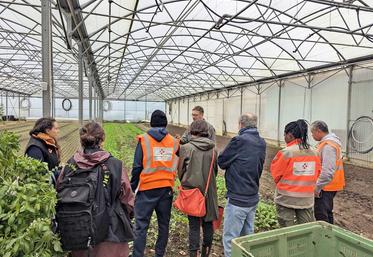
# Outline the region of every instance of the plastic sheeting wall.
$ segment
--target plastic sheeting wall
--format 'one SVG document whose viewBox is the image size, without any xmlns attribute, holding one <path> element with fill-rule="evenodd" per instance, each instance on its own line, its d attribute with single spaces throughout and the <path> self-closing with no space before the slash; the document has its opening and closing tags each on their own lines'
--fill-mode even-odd
<svg viewBox="0 0 373 257">
<path fill-rule="evenodd" d="M 111 109 L 108 111 L 104 111 L 104 120 L 123 120 L 125 119 L 130 121 L 149 120 L 152 112 L 157 109 L 164 111 L 165 105 L 163 102 L 147 102 L 147 103 L 140 101 L 114 101 L 110 100 Z M 42 117 L 42 99 L 33 97 L 29 98 L 31 106 L 30 108 L 21 108 L 21 112 L 19 113 L 18 95 L 8 94 L 8 115 L 13 115 L 16 117 L 24 117 L 34 119 Z M 62 105 L 63 99 L 57 98 L 55 101 L 55 117 L 63 119 L 78 119 L 78 105 L 79 107 L 78 99 L 70 99 L 72 106 L 70 111 L 63 110 Z M 85 120 L 89 119 L 89 101 L 85 98 L 83 101 L 83 114 Z M 2 104 L 5 113 L 6 99 L 4 91 L 3 94 L 0 98 L 0 105 Z M 92 116 L 94 112 L 94 104 L 92 101 Z M 21 104 L 23 98 L 21 96 Z M 145 105 L 147 110 L 145 113 Z"/>
<path fill-rule="evenodd" d="M 312 82 L 312 90 L 311 113 L 310 117 L 312 121 L 317 120 L 322 120 L 328 123 L 329 129 L 342 139 L 343 149 L 346 149 L 347 135 L 347 118 L 348 84 L 349 77 L 345 71 L 342 70 L 336 73 L 327 73 L 316 76 Z"/>
<path fill-rule="evenodd" d="M 180 106 L 180 121 L 177 123 L 183 124 L 187 124 L 188 122 L 188 116 L 189 118 L 188 113 L 189 108 L 188 105 L 188 100 L 184 99 L 186 100 L 182 101 L 179 102 Z"/>
<path fill-rule="evenodd" d="M 259 95 L 260 99 L 259 107 L 260 111 L 255 113 L 259 116 L 259 126 L 261 131 L 261 135 L 265 138 L 273 140 L 278 140 L 278 130 L 277 132 L 278 124 L 278 120 L 279 116 L 278 113 L 279 101 L 279 97 L 280 91 L 278 85 L 272 85 L 268 84 L 263 86 L 262 93 Z"/>
<path fill-rule="evenodd" d="M 358 117 L 363 116 L 368 116 L 373 117 L 373 67 L 368 67 L 357 70 L 353 73 L 352 80 L 351 98 L 350 127 L 352 124 Z M 373 163 L 373 152 L 366 154 L 361 154 L 351 151 L 350 157 L 363 161 L 363 163 Z M 373 141 L 369 143 L 372 145 Z"/>
<path fill-rule="evenodd" d="M 349 128 L 354 120 L 363 115 L 373 116 L 373 71 L 372 67 L 357 66 L 353 68 L 351 87 L 351 107 L 348 111 L 349 81 L 349 68 L 319 73 L 314 75 L 295 78 L 265 84 L 255 87 L 227 90 L 216 93 L 204 94 L 189 98 L 189 116 L 191 116 L 191 109 L 197 105 L 201 105 L 205 110 L 205 118 L 216 128 L 217 134 L 222 135 L 225 128 L 227 133 L 233 135 L 238 132 L 238 120 L 241 112 L 253 112 L 259 116 L 259 129 L 262 136 L 271 142 L 278 144 L 283 143 L 283 129 L 287 123 L 302 118 L 311 122 L 317 120 L 324 120 L 329 126 L 330 130 L 342 139 L 344 152 L 347 148 L 347 137 Z M 187 126 L 192 119 L 184 116 L 188 114 L 187 105 L 177 103 L 188 102 L 187 98 L 180 100 L 173 100 L 167 104 L 172 106 L 172 112 L 169 117 L 176 124 L 175 120 L 180 120 L 180 125 Z M 349 157 L 373 163 L 373 153 L 363 155 L 350 152 Z M 312 145 L 317 143 L 311 139 Z M 350 122 L 347 121 L 350 114 Z M 180 118 L 176 115 L 180 114 Z"/>
</svg>

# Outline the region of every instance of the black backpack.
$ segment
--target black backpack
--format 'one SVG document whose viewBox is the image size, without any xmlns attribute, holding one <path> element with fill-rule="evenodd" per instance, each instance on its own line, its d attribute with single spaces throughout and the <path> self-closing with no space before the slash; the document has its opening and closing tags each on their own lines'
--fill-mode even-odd
<svg viewBox="0 0 373 257">
<path fill-rule="evenodd" d="M 56 210 L 56 220 L 63 250 L 68 251 L 89 249 L 94 246 L 105 240 L 108 234 L 110 223 L 111 201 L 109 184 L 110 172 L 105 164 L 101 163 L 90 169 L 79 169 L 73 160 L 71 163 L 65 166 L 57 185 L 57 194 L 58 200 Z"/>
</svg>

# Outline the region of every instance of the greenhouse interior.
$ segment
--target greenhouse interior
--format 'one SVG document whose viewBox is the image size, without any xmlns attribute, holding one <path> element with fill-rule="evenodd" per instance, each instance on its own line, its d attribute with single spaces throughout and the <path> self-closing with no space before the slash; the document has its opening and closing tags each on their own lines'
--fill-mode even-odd
<svg viewBox="0 0 373 257">
<path fill-rule="evenodd" d="M 351 256 L 362 257 L 373 256 L 373 0 L 80 0 L 0 0 L 0 200 L 0 256 L 94 256 L 98 257 L 159 256 L 234 256 L 276 257 L 297 256 Z M 135 200 L 133 214 L 129 220 L 133 239 L 97 243 L 89 237 L 87 248 L 79 254 L 67 247 L 62 225 L 55 231 L 50 230 L 52 217 L 60 217 L 61 193 L 44 180 L 51 174 L 34 172 L 42 167 L 28 154 L 38 120 L 44 117 L 58 123 L 59 135 L 53 138 L 56 148 L 60 173 L 80 151 L 85 153 L 83 136 L 89 124 L 97 124 L 105 132 L 99 147 L 121 162 Z M 177 141 L 178 151 L 171 150 L 173 158 L 184 160 L 185 150 L 195 141 L 196 111 L 208 128 L 209 139 L 218 156 L 213 155 L 211 162 L 217 161 L 215 177 L 216 204 L 225 209 L 221 222 L 213 233 L 212 243 L 206 243 L 206 219 L 209 209 L 207 192 L 205 196 L 207 213 L 202 223 L 203 239 L 197 250 L 193 248 L 193 231 L 191 218 L 174 205 L 168 215 L 167 232 L 162 231 L 160 210 L 150 211 L 145 232 L 141 228 L 139 205 L 147 164 L 154 168 L 161 153 L 155 154 L 159 141 L 146 145 L 146 136 L 152 137 L 155 128 L 166 127 L 167 134 Z M 315 178 L 315 188 L 330 168 L 329 183 L 335 181 L 336 174 L 343 172 L 344 189 L 322 190 L 323 196 L 312 189 L 312 217 L 319 222 L 317 204 L 325 200 L 331 225 L 323 222 L 284 228 L 281 207 L 299 210 L 292 205 L 281 205 L 278 194 L 287 188 L 292 198 L 306 182 L 298 180 L 296 171 L 284 188 L 274 175 L 275 163 L 281 153 L 292 162 L 295 157 L 287 156 L 289 125 L 304 122 L 307 128 L 298 130 L 305 135 L 309 148 L 317 154 L 320 176 Z M 231 158 L 236 168 L 221 166 L 223 158 L 243 134 L 245 119 L 256 121 L 246 129 L 255 129 L 265 144 L 265 160 L 259 164 L 256 186 L 259 201 L 254 209 L 255 223 L 252 233 L 240 233 L 227 240 L 238 214 L 230 222 L 226 219 L 234 190 L 239 196 L 248 194 L 239 177 L 253 168 L 249 165 L 246 169 L 241 165 L 251 159 L 250 140 Z M 338 139 L 338 145 L 326 143 L 337 155 L 327 168 L 321 140 L 314 136 L 315 131 L 324 132 Z M 174 202 L 179 197 L 185 176 L 177 177 L 189 164 L 177 164 L 163 169 L 173 169 L 175 180 L 171 185 Z M 160 112 L 167 123 L 163 126 L 153 123 Z M 105 251 L 95 246 L 108 242 L 115 245 Z M 148 147 L 154 147 L 154 159 L 149 159 Z M 330 201 L 325 199 L 329 192 L 335 192 Z M 162 233 L 167 245 L 162 247 L 161 239 Z M 139 162 L 141 167 L 138 176 L 136 169 Z M 56 183 L 65 181 L 58 176 Z M 209 130 L 214 130 L 213 140 Z M 305 138 L 294 136 L 295 140 Z"/>
</svg>

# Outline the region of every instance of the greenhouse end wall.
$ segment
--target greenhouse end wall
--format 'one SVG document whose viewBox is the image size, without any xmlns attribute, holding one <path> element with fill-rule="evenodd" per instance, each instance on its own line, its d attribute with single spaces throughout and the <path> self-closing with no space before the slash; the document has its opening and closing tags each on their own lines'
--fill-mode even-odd
<svg viewBox="0 0 373 257">
<path fill-rule="evenodd" d="M 107 103 L 109 103 L 110 107 L 106 112 L 104 109 L 104 120 L 111 121 L 117 120 L 119 121 L 126 120 L 134 122 L 145 120 L 150 120 L 151 114 L 154 110 L 158 109 L 164 111 L 165 106 L 164 102 L 154 102 L 134 101 L 104 100 L 104 106 L 108 106 Z M 36 119 L 42 117 L 43 114 L 42 109 L 42 99 L 39 97 L 18 97 L 18 94 L 8 93 L 8 115 L 13 115 L 18 118 L 19 117 L 29 119 Z M 55 98 L 55 113 L 54 117 L 58 119 L 67 119 L 76 120 L 78 119 L 79 105 L 79 99 L 69 99 L 71 102 L 71 110 L 65 111 L 62 106 L 63 98 Z M 89 99 L 83 99 L 83 119 L 88 120 L 89 118 Z M 5 92 L 0 92 L 0 105 L 3 106 L 4 116 L 6 112 L 6 99 Z M 94 112 L 94 105 L 92 102 L 92 116 Z M 18 104 L 20 100 L 21 105 Z"/>
<path fill-rule="evenodd" d="M 175 99 L 167 102 L 166 109 L 170 122 L 176 125 L 187 126 L 191 121 L 191 109 L 198 104 L 205 109 L 205 117 L 216 129 L 218 135 L 223 135 L 225 131 L 232 136 L 238 132 L 238 120 L 241 113 L 250 112 L 257 114 L 259 118 L 258 125 L 261 134 L 268 142 L 278 145 L 283 144 L 283 128 L 289 122 L 302 118 L 310 122 L 317 120 L 324 120 L 329 126 L 330 130 L 342 139 L 344 153 L 364 166 L 373 164 L 373 152 L 366 154 L 361 154 L 351 151 L 347 152 L 347 144 L 348 132 L 352 124 L 358 117 L 365 116 L 373 117 L 373 69 L 372 65 L 363 65 L 325 72 L 263 84 L 256 86 L 206 93 L 182 99 Z M 316 144 L 313 140 L 311 144 Z"/>
</svg>

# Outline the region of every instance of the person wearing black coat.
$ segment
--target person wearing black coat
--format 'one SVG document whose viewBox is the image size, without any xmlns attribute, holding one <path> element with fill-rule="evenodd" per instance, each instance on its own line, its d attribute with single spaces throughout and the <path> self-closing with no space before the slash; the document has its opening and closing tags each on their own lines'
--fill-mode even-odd
<svg viewBox="0 0 373 257">
<path fill-rule="evenodd" d="M 58 176 L 58 169 L 60 162 L 60 148 L 57 142 L 57 138 L 59 133 L 59 126 L 56 120 L 52 118 L 39 118 L 36 122 L 33 128 L 29 133 L 30 134 L 30 138 L 25 150 L 25 155 L 37 160 L 47 163 L 49 170 L 53 172 L 55 177 Z"/>
</svg>

